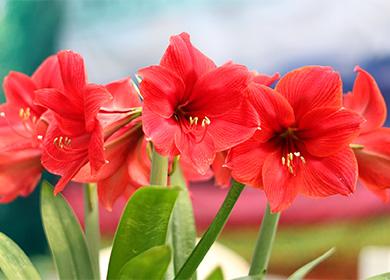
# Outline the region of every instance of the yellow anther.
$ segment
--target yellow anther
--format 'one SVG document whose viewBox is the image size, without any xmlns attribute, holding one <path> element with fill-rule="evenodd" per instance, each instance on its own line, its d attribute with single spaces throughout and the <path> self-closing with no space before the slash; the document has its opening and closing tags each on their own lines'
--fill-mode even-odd
<svg viewBox="0 0 390 280">
<path fill-rule="evenodd" d="M 292 166 L 289 166 L 288 169 L 291 174 L 294 174 L 294 171 Z"/>
<path fill-rule="evenodd" d="M 190 116 L 189 121 L 190 121 L 190 125 L 197 125 L 198 121 L 198 117 L 194 117 Z"/>
<path fill-rule="evenodd" d="M 19 112 L 19 116 L 22 120 L 24 116 L 24 109 L 22 108 L 20 108 Z"/>
<path fill-rule="evenodd" d="M 293 155 L 294 154 L 290 153 L 288 155 L 290 161 L 294 160 L 293 159 Z"/>
<path fill-rule="evenodd" d="M 304 163 L 305 165 L 306 161 L 305 158 L 302 156 L 300 156 L 300 158 L 303 164 Z"/>
<path fill-rule="evenodd" d="M 294 152 L 294 154 L 297 158 L 298 157 L 300 156 L 300 152 Z"/>
<path fill-rule="evenodd" d="M 202 121 L 202 127 L 205 127 L 206 125 L 210 125 L 211 123 L 210 119 L 209 119 L 206 115 Z"/>
<path fill-rule="evenodd" d="M 67 147 L 71 145 L 71 139 L 69 137 L 65 137 L 62 136 L 54 138 L 53 143 L 56 147 L 61 149 L 65 147 L 65 146 Z"/>
<path fill-rule="evenodd" d="M 286 163 L 286 158 L 284 156 L 281 158 L 282 164 L 283 165 L 287 164 Z"/>
</svg>

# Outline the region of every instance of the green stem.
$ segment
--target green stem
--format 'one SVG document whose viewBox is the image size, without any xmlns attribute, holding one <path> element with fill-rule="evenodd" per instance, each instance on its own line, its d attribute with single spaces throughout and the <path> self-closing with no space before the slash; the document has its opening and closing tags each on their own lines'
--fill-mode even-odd
<svg viewBox="0 0 390 280">
<path fill-rule="evenodd" d="M 85 184 L 84 191 L 84 211 L 85 231 L 86 239 L 92 263 L 95 273 L 100 280 L 99 258 L 100 242 L 99 212 L 98 201 L 97 188 L 95 184 L 89 183 L 91 184 Z"/>
<path fill-rule="evenodd" d="M 167 184 L 168 170 L 168 157 L 162 156 L 156 151 L 153 146 L 152 159 L 152 163 L 150 179 L 150 184 L 153 185 L 166 186 Z"/>
<path fill-rule="evenodd" d="M 280 215 L 280 213 L 271 213 L 269 204 L 267 204 L 266 210 L 264 215 L 255 248 L 249 273 L 249 275 L 259 275 L 261 279 L 266 275 L 267 269 L 277 228 L 278 223 Z"/>
<path fill-rule="evenodd" d="M 208 229 L 194 249 L 191 254 L 174 279 L 188 279 L 192 276 L 210 248 L 215 241 L 218 237 L 227 221 L 230 214 L 244 187 L 244 185 L 233 180 L 232 185 L 222 205 Z"/>
</svg>

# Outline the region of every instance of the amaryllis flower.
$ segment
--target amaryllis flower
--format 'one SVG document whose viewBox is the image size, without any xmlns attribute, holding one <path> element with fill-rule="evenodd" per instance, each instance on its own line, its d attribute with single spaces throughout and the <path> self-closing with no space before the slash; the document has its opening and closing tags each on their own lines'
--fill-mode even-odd
<svg viewBox="0 0 390 280">
<path fill-rule="evenodd" d="M 356 67 L 357 75 L 352 91 L 344 96 L 344 106 L 356 112 L 362 116 L 367 120 L 363 125 L 360 134 L 353 142 L 354 151 L 358 162 L 359 174 L 359 178 L 363 184 L 386 201 L 388 200 L 387 188 L 390 188 L 390 128 L 382 127 L 386 119 L 387 111 L 385 102 L 378 86 L 373 77 L 360 67 Z"/>
<path fill-rule="evenodd" d="M 212 164 L 212 170 L 214 174 L 215 180 L 215 184 L 222 187 L 227 187 L 230 185 L 231 177 L 231 170 L 225 166 L 226 157 L 228 153 L 228 150 L 217 152 L 214 160 Z M 256 71 L 252 71 L 252 82 L 256 84 L 254 85 L 250 83 L 247 90 L 248 92 L 246 97 L 248 102 L 252 102 L 251 97 L 251 86 L 261 85 L 270 86 L 280 78 L 279 73 L 276 73 L 271 76 L 266 74 L 259 73 Z"/>
<path fill-rule="evenodd" d="M 157 151 L 163 155 L 170 156 L 180 155 L 192 163 L 197 171 L 202 174 L 206 173 L 214 159 L 216 152 L 225 150 L 251 137 L 259 125 L 257 116 L 252 107 L 243 102 L 244 91 L 251 79 L 250 73 L 245 66 L 229 63 L 219 67 L 192 45 L 188 34 L 184 33 L 171 37 L 170 44 L 162 58 L 159 65 L 147 67 L 138 72 L 142 79 L 140 90 L 144 98 L 143 109 L 143 129 L 146 135 L 153 143 Z"/>
<path fill-rule="evenodd" d="M 9 202 L 19 196 L 27 196 L 32 192 L 39 181 L 41 176 L 42 168 L 40 160 L 41 154 L 41 144 L 47 125 L 40 118 L 46 108 L 33 104 L 34 92 L 36 89 L 52 87 L 53 88 L 62 88 L 62 82 L 59 73 L 58 61 L 56 56 L 51 56 L 43 62 L 31 77 L 18 72 L 12 72 L 4 78 L 3 86 L 7 102 L 4 104 L 0 105 L 0 202 Z"/>
<path fill-rule="evenodd" d="M 339 75 L 329 67 L 313 66 L 308 66 L 290 72 L 281 79 L 274 90 L 265 86 L 251 87 L 252 93 L 252 99 L 261 119 L 262 130 L 257 132 L 251 139 L 235 147 L 228 153 L 227 166 L 232 169 L 232 177 L 243 183 L 264 189 L 273 212 L 281 211 L 287 208 L 299 193 L 314 197 L 323 197 L 335 194 L 349 195 L 354 190 L 357 178 L 357 166 L 355 156 L 349 145 L 358 134 L 363 120 L 359 115 L 342 107 L 342 85 Z"/>
<path fill-rule="evenodd" d="M 48 171 L 62 176 L 55 188 L 55 193 L 59 193 L 80 169 L 84 165 L 89 161 L 91 165 L 91 172 L 96 172 L 104 165 L 105 161 L 103 147 L 104 137 L 102 127 L 97 119 L 97 115 L 101 107 L 110 101 L 112 97 L 108 91 L 104 86 L 87 83 L 84 62 L 81 56 L 71 51 L 61 51 L 57 55 L 64 87 L 62 90 L 58 89 L 42 89 L 36 91 L 36 103 L 49 109 L 46 117 L 50 118 L 49 126 L 44 141 L 44 148 L 42 156 L 42 164 Z"/>
</svg>

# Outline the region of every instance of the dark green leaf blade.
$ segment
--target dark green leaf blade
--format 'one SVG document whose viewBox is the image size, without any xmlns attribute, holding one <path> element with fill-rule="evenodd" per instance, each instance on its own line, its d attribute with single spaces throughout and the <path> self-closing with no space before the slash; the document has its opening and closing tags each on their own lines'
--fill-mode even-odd
<svg viewBox="0 0 390 280">
<path fill-rule="evenodd" d="M 0 269 L 8 279 L 22 280 L 27 279 L 36 280 L 41 278 L 39 274 L 29 259 L 18 245 L 8 237 L 4 234 L 0 232 Z"/>
<path fill-rule="evenodd" d="M 319 264 L 331 256 L 335 251 L 335 250 L 336 249 L 332 248 L 326 252 L 325 253 L 314 260 L 308 263 L 293 273 L 288 279 L 289 280 L 300 280 L 304 278 L 309 272 Z"/>
<path fill-rule="evenodd" d="M 60 279 L 96 279 L 97 277 L 94 273 L 90 257 L 85 238 L 80 225 L 71 208 L 61 195 L 54 196 L 52 188 L 49 183 L 43 182 L 41 194 L 41 211 L 43 224 L 44 228 L 57 270 Z"/>
<path fill-rule="evenodd" d="M 166 244 L 161 246 L 157 246 L 145 251 L 133 258 L 124 265 L 119 274 L 119 278 L 124 280 L 128 279 L 131 280 L 148 279 L 159 280 L 164 278 L 164 275 L 168 267 L 171 260 L 171 253 L 170 249 Z"/>
<path fill-rule="evenodd" d="M 108 269 L 108 279 L 117 279 L 120 271 L 124 265 L 134 257 L 151 248 L 157 246 L 164 245 L 166 241 L 168 226 L 172 211 L 179 193 L 178 188 L 170 188 L 154 186 L 148 186 L 139 189 L 135 192 L 128 202 L 125 208 L 118 226 L 115 236 Z"/>
</svg>

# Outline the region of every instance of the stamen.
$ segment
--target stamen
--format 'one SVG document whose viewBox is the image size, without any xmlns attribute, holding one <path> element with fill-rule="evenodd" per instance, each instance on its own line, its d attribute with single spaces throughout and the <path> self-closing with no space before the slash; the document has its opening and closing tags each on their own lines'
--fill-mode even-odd
<svg viewBox="0 0 390 280">
<path fill-rule="evenodd" d="M 54 138 L 53 143 L 57 148 L 62 149 L 65 147 L 69 147 L 71 144 L 71 139 L 69 137 L 65 137 L 62 136 Z"/>
<path fill-rule="evenodd" d="M 210 119 L 209 119 L 206 115 L 202 121 L 202 125 L 201 123 L 202 127 L 204 127 L 207 125 L 210 125 L 211 123 Z"/>
<path fill-rule="evenodd" d="M 297 158 L 298 157 L 300 156 L 300 152 L 294 152 L 294 154 Z"/>
<path fill-rule="evenodd" d="M 300 158 L 302 162 L 302 163 L 306 164 L 306 161 L 304 157 L 302 156 L 300 156 Z"/>
<path fill-rule="evenodd" d="M 280 159 L 282 160 L 282 165 L 285 165 L 286 163 L 286 158 L 284 156 Z"/>
<path fill-rule="evenodd" d="M 198 121 L 198 117 L 194 117 L 194 118 L 191 116 L 189 117 L 190 125 L 195 125 L 193 124 L 197 125 Z"/>
</svg>

